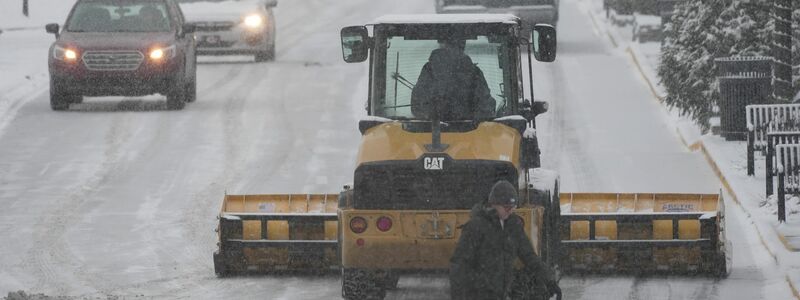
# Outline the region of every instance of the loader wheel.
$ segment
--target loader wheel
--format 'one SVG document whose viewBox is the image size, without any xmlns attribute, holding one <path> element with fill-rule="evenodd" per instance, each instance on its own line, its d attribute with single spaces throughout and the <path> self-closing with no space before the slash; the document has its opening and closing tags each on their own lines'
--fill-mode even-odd
<svg viewBox="0 0 800 300">
<path fill-rule="evenodd" d="M 349 300 L 365 299 L 382 300 L 386 295 L 386 290 L 372 274 L 363 270 L 351 269 L 346 269 L 342 268 L 342 297 Z"/>
<path fill-rule="evenodd" d="M 560 246 L 561 241 L 560 234 L 560 196 L 559 185 L 557 182 L 554 186 L 550 210 L 549 225 L 548 233 L 549 243 L 548 255 L 547 259 L 550 266 L 557 266 L 560 262 L 559 254 L 561 253 Z"/>
<path fill-rule="evenodd" d="M 383 278 L 382 283 L 382 287 L 387 290 L 393 290 L 397 289 L 400 277 L 397 273 L 390 272 Z"/>
</svg>

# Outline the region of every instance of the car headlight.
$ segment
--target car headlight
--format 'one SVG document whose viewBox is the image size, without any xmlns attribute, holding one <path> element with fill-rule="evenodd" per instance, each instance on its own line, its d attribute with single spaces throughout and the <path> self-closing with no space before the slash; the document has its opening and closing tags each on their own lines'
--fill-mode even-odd
<svg viewBox="0 0 800 300">
<path fill-rule="evenodd" d="M 158 47 L 154 48 L 149 52 L 149 56 L 150 60 L 155 61 L 160 61 L 166 59 L 173 59 L 176 55 L 176 47 L 177 46 L 173 45 L 168 47 Z"/>
<path fill-rule="evenodd" d="M 61 46 L 55 45 L 54 48 L 53 53 L 53 57 L 58 60 L 72 62 L 77 61 L 78 56 L 78 52 L 76 49 L 60 47 Z"/>
<path fill-rule="evenodd" d="M 244 23 L 247 27 L 252 28 L 257 28 L 263 25 L 264 21 L 264 17 L 258 14 L 251 14 L 253 15 L 249 15 L 244 18 Z"/>
</svg>

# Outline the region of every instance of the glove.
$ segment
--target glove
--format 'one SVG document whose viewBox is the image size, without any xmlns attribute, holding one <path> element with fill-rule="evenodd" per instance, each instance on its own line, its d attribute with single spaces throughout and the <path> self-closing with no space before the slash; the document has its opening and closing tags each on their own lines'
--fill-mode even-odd
<svg viewBox="0 0 800 300">
<path fill-rule="evenodd" d="M 548 299 L 554 296 L 557 296 L 557 299 L 561 299 L 561 290 L 558 284 L 555 280 L 551 280 L 553 281 L 549 281 L 546 285 L 547 287 L 547 291 Z"/>
</svg>

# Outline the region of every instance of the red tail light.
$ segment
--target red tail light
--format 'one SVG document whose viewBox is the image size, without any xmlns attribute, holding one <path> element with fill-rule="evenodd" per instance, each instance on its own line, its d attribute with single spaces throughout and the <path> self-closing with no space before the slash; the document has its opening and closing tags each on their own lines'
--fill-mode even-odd
<svg viewBox="0 0 800 300">
<path fill-rule="evenodd" d="M 351 231 L 352 231 L 359 234 L 364 232 L 367 228 L 367 223 L 365 219 L 361 217 L 356 217 L 352 218 L 349 224 L 350 226 Z"/>
<path fill-rule="evenodd" d="M 390 218 L 386 217 L 381 217 L 377 220 L 376 225 L 377 227 L 380 231 L 385 232 L 391 229 L 392 225 L 392 221 Z"/>
</svg>

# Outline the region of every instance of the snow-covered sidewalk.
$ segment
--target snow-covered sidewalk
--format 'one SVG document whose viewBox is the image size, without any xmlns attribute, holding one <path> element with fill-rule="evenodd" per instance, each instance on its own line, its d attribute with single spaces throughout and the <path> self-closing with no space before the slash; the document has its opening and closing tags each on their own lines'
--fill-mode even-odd
<svg viewBox="0 0 800 300">
<path fill-rule="evenodd" d="M 761 241 L 775 262 L 777 269 L 782 271 L 796 298 L 800 299 L 798 291 L 800 287 L 800 198 L 794 197 L 786 202 L 787 223 L 778 223 L 777 212 L 776 196 L 765 197 L 765 160 L 762 155 L 756 154 L 756 176 L 746 176 L 746 141 L 727 141 L 721 137 L 709 134 L 702 135 L 699 129 L 691 121 L 665 108 L 666 117 L 671 120 L 677 135 L 692 151 L 702 151 L 735 204 L 745 211 L 758 234 Z M 632 42 L 630 26 L 618 27 L 611 24 L 605 17 L 605 12 L 602 7 L 602 1 L 584 0 L 581 4 L 595 26 L 599 34 L 608 36 L 609 41 L 614 47 L 630 56 L 631 60 L 641 74 L 644 81 L 650 88 L 656 101 L 663 99 L 666 93 L 663 87 L 659 85 L 659 79 L 656 72 L 659 61 L 660 46 L 659 42 L 640 43 Z"/>
<path fill-rule="evenodd" d="M 72 5 L 75 0 L 44 0 L 30 1 L 29 14 L 28 18 L 22 15 L 22 1 L 18 0 L 0 1 L 0 53 L 4 53 L 0 58 L 0 133 L 2 133 L 5 125 L 15 117 L 17 110 L 29 101 L 48 91 L 49 87 L 49 77 L 47 67 L 48 49 L 55 39 L 53 35 L 45 32 L 44 25 L 48 23 L 63 23 Z"/>
</svg>

